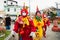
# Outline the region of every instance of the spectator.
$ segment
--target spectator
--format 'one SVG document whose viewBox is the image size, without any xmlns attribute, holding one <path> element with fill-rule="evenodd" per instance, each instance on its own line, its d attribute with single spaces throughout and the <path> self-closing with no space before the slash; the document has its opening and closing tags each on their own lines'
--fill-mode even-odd
<svg viewBox="0 0 60 40">
<path fill-rule="evenodd" d="M 10 16 L 8 14 L 5 19 L 5 22 L 6 30 L 10 30 L 11 20 Z"/>
</svg>

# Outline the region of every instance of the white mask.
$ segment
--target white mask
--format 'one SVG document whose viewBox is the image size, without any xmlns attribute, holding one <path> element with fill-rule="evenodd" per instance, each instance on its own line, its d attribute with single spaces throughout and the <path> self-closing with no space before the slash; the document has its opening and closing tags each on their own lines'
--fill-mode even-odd
<svg viewBox="0 0 60 40">
<path fill-rule="evenodd" d="M 46 17 L 46 15 L 43 16 Z"/>
<path fill-rule="evenodd" d="M 22 12 L 22 16 L 26 16 L 26 15 L 25 11 L 23 14 Z"/>
</svg>

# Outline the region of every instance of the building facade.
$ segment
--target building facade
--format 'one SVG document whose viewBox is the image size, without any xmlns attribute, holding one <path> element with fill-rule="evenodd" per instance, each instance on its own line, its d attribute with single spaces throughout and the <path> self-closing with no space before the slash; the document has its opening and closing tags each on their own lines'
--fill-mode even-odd
<svg viewBox="0 0 60 40">
<path fill-rule="evenodd" d="M 11 0 L 4 0 L 4 10 L 6 13 L 7 14 L 14 15 L 18 15 L 19 14 L 21 9 L 22 9 L 22 6 L 19 6 L 17 1 Z"/>
</svg>

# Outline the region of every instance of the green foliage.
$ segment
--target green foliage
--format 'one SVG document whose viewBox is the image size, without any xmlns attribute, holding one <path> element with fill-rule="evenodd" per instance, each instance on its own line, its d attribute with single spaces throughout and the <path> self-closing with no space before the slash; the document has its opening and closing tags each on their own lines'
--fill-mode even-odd
<svg viewBox="0 0 60 40">
<path fill-rule="evenodd" d="M 1 37 L 0 36 L 0 40 L 4 40 L 11 32 L 10 31 L 6 31 L 5 34 L 5 36 Z"/>
</svg>

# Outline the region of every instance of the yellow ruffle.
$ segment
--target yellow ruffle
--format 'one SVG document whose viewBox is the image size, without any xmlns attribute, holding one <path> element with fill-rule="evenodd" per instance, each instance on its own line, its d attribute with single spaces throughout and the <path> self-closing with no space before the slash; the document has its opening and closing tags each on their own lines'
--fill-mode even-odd
<svg viewBox="0 0 60 40">
<path fill-rule="evenodd" d="M 39 28 L 36 30 L 39 30 L 35 33 L 39 33 L 38 34 L 41 39 L 43 36 L 43 27 L 44 23 L 43 20 L 39 21 L 39 22 L 34 18 L 33 20 L 35 27 Z M 39 24 L 41 25 L 38 25 Z"/>
<path fill-rule="evenodd" d="M 29 25 L 29 22 L 27 17 L 26 17 L 22 19 L 24 23 L 25 24 Z"/>
</svg>

